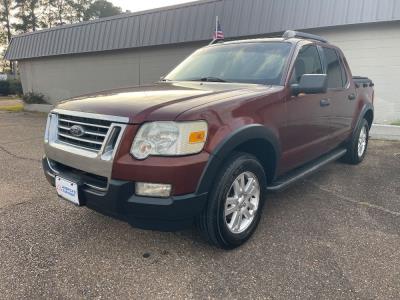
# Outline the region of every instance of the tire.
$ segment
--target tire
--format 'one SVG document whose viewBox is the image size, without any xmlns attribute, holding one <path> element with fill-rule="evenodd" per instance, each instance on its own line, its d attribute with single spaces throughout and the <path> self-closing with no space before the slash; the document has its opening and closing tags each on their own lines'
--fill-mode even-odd
<svg viewBox="0 0 400 300">
<path fill-rule="evenodd" d="M 352 138 L 348 143 L 347 148 L 347 152 L 344 158 L 344 161 L 350 164 L 354 164 L 354 165 L 358 164 L 363 161 L 366 155 L 369 138 L 369 128 L 370 130 L 369 124 L 366 119 L 363 119 Z"/>
<path fill-rule="evenodd" d="M 255 230 L 259 222 L 266 192 L 267 183 L 264 170 L 257 158 L 252 155 L 244 153 L 234 153 L 222 167 L 220 172 L 215 179 L 215 184 L 210 193 L 207 205 L 197 221 L 198 228 L 203 237 L 211 244 L 224 249 L 233 249 L 245 243 L 251 236 Z M 241 192 L 244 185 L 245 193 Z"/>
</svg>

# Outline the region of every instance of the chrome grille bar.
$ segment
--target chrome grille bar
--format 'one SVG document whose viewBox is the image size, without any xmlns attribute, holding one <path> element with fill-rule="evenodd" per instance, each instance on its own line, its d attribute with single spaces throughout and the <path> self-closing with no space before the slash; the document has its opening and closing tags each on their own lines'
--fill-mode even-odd
<svg viewBox="0 0 400 300">
<path fill-rule="evenodd" d="M 69 115 L 63 114 L 58 114 L 58 123 L 57 127 L 58 131 L 57 136 L 58 141 L 79 148 L 81 148 L 95 152 L 99 152 L 101 150 L 112 123 L 111 121 L 106 120 Z M 80 134 L 74 134 L 74 129 L 80 130 Z"/>
<path fill-rule="evenodd" d="M 82 142 L 84 142 L 96 144 L 101 146 L 104 143 L 100 142 L 93 140 L 85 139 L 71 136 L 71 135 L 60 133 L 58 133 L 58 135 L 66 138 Z"/>
<path fill-rule="evenodd" d="M 109 127 L 110 126 L 105 126 L 97 124 L 92 124 L 79 121 L 66 119 L 60 118 L 59 117 L 59 122 L 71 123 L 75 124 L 88 126 L 95 127 L 103 128 L 108 129 Z"/>
<path fill-rule="evenodd" d="M 104 137 L 106 136 L 106 134 L 90 131 L 89 130 L 84 132 L 87 133 L 85 134 L 97 136 Z M 70 127 L 59 125 L 58 126 L 59 129 L 68 130 L 69 132 L 70 128 Z"/>
<path fill-rule="evenodd" d="M 92 152 L 96 154 L 93 150 L 93 148 L 87 147 L 80 145 L 75 145 L 74 143 L 73 147 L 77 149 L 87 150 L 88 151 Z M 66 145 L 70 147 L 71 145 L 72 144 L 59 140 L 58 143 L 62 145 Z"/>
</svg>

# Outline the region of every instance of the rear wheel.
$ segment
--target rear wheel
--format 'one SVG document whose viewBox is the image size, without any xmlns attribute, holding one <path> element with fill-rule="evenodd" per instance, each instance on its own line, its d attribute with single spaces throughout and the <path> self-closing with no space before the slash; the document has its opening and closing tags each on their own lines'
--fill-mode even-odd
<svg viewBox="0 0 400 300">
<path fill-rule="evenodd" d="M 203 236 L 212 244 L 225 249 L 231 249 L 241 245 L 248 240 L 255 230 L 260 219 L 261 211 L 264 201 L 266 186 L 266 179 L 263 167 L 255 157 L 251 155 L 243 153 L 236 153 L 227 162 L 216 179 L 216 183 L 209 196 L 209 200 L 206 208 L 198 219 L 198 226 Z"/>
<path fill-rule="evenodd" d="M 361 123 L 353 137 L 351 141 L 349 141 L 347 148 L 347 153 L 345 157 L 345 161 L 351 164 L 357 164 L 361 162 L 365 157 L 367 150 L 369 138 L 369 124 L 366 119 L 363 119 Z"/>
</svg>

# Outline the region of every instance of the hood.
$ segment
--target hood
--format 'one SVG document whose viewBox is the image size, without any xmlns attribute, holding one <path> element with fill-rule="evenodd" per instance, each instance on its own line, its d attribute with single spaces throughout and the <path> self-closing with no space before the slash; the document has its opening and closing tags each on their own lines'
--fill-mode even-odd
<svg viewBox="0 0 400 300">
<path fill-rule="evenodd" d="M 261 88 L 264 92 L 268 87 L 262 85 L 246 84 L 214 83 L 208 82 L 164 82 L 151 85 L 110 90 L 82 96 L 61 102 L 57 107 L 59 109 L 99 114 L 117 116 L 128 117 L 131 123 L 139 123 L 152 118 L 149 116 L 156 114 L 158 120 L 174 120 L 178 115 L 191 108 L 224 99 L 241 95 L 245 96 L 250 93 L 259 93 Z M 170 106 L 174 109 L 166 110 L 166 106 Z M 160 114 L 156 112 L 161 110 L 165 113 Z"/>
</svg>

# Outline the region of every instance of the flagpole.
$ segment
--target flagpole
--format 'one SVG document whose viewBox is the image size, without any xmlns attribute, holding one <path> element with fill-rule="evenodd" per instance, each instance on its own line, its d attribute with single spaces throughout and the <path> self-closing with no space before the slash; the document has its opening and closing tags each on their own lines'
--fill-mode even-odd
<svg viewBox="0 0 400 300">
<path fill-rule="evenodd" d="M 217 39 L 218 23 L 218 16 L 216 16 L 215 29 L 215 31 L 213 35 L 214 36 L 212 42 L 211 40 L 210 45 L 214 44 L 218 39 Z"/>
<path fill-rule="evenodd" d="M 215 33 L 217 33 L 218 29 L 218 14 L 216 17 L 216 24 L 215 29 Z"/>
</svg>

